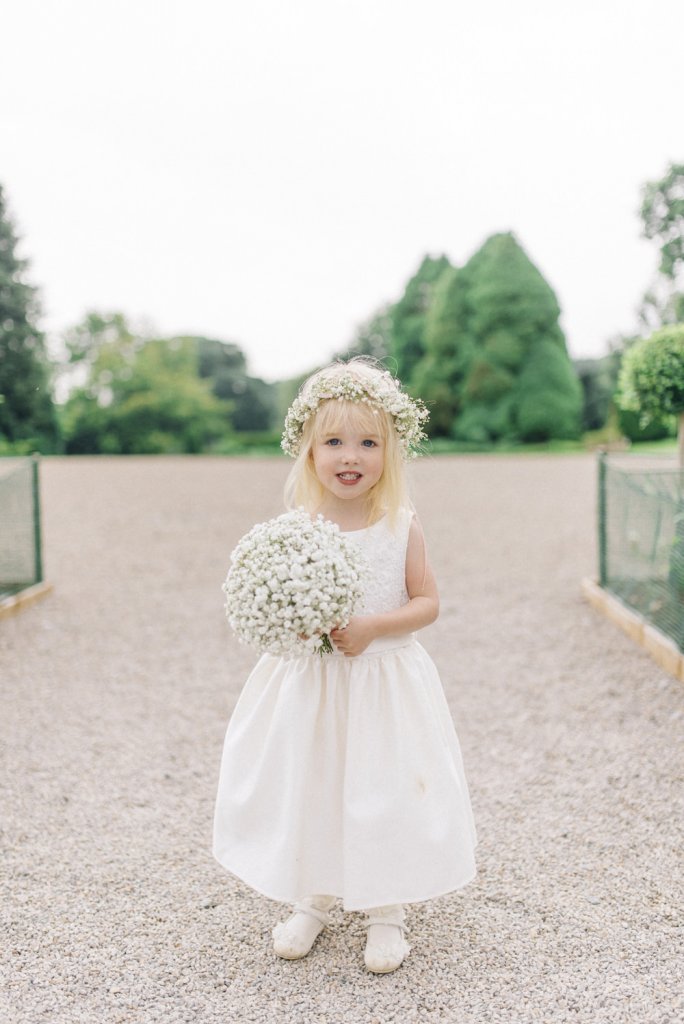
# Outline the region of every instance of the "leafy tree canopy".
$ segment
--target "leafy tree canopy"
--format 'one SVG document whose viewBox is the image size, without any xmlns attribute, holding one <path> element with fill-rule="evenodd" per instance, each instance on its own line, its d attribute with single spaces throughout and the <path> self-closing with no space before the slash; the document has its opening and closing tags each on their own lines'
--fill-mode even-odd
<svg viewBox="0 0 684 1024">
<path fill-rule="evenodd" d="M 90 310 L 81 322 L 65 332 L 64 342 L 68 357 L 68 364 L 62 368 L 62 375 L 68 388 L 78 385 L 83 395 L 106 407 L 111 402 L 113 394 L 113 384 L 118 385 L 132 375 L 134 362 L 139 351 L 149 338 L 131 326 L 124 315 L 117 312 L 106 314 Z"/>
<path fill-rule="evenodd" d="M 129 358 L 129 335 L 124 331 L 119 351 L 111 336 L 93 364 L 93 377 L 71 395 L 64 408 L 64 430 L 68 452 L 100 452 L 114 454 L 168 453 L 200 452 L 227 432 L 226 407 L 213 396 L 207 383 L 198 378 L 195 347 L 187 339 L 147 340 L 137 346 L 133 357 Z"/>
<path fill-rule="evenodd" d="M 237 344 L 201 337 L 187 339 L 196 345 L 199 377 L 209 381 L 214 395 L 219 399 L 230 402 L 232 407 L 231 420 L 233 428 L 237 431 L 268 431 L 274 427 L 276 397 L 274 386 L 248 374 L 245 355 Z"/>
<path fill-rule="evenodd" d="M 684 267 L 684 164 L 671 163 L 662 179 L 644 184 L 642 192 L 641 217 L 645 237 L 658 242 L 660 247 L 660 272 L 670 280 L 674 280 L 679 270 Z"/>
<path fill-rule="evenodd" d="M 659 272 L 644 296 L 640 311 L 641 322 L 648 328 L 652 329 L 666 324 L 684 321 L 684 292 L 681 287 L 684 274 L 684 164 L 671 163 L 662 178 L 645 184 L 642 189 L 642 201 L 640 212 L 644 237 L 659 244 Z"/>
<path fill-rule="evenodd" d="M 71 378 L 72 390 L 62 412 L 68 452 L 144 453 L 205 451 L 237 431 L 265 431 L 273 425 L 273 387 L 247 375 L 245 355 L 237 345 L 201 337 L 153 338 L 136 331 L 121 313 L 104 315 L 90 312 L 81 323 L 66 333 L 65 342 L 71 360 L 66 374 Z"/>
</svg>

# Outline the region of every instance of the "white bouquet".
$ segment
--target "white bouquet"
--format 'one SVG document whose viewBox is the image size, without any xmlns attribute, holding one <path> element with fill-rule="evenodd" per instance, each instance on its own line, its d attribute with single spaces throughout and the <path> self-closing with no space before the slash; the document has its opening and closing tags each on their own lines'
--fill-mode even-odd
<svg viewBox="0 0 684 1024">
<path fill-rule="evenodd" d="M 329 634 L 332 629 L 346 626 L 362 596 L 365 562 L 359 549 L 340 533 L 338 526 L 319 515 L 314 521 L 304 510 L 296 510 L 256 525 L 240 540 L 231 556 L 231 566 L 223 586 L 226 614 L 239 639 L 263 652 L 279 655 L 313 653 L 333 653 Z"/>
</svg>

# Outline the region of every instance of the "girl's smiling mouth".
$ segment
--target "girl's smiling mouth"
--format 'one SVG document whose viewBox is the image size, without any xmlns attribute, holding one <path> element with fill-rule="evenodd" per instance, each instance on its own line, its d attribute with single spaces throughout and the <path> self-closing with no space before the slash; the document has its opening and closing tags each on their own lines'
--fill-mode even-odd
<svg viewBox="0 0 684 1024">
<path fill-rule="evenodd" d="M 337 474 L 337 478 L 343 483 L 351 484 L 356 482 L 362 478 L 362 474 L 355 472 L 345 472 Z"/>
</svg>

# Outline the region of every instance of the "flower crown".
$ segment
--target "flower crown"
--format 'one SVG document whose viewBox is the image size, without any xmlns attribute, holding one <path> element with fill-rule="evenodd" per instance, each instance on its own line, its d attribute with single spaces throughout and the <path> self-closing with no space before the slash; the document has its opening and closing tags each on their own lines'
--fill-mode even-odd
<svg viewBox="0 0 684 1024">
<path fill-rule="evenodd" d="M 376 379 L 368 377 L 364 379 L 351 373 L 345 373 L 337 377 L 322 376 L 314 381 L 294 400 L 287 413 L 281 443 L 282 450 L 294 458 L 300 453 L 304 424 L 315 414 L 321 402 L 334 399 L 355 402 L 362 402 L 382 409 L 392 416 L 404 459 L 410 459 L 419 454 L 419 446 L 426 437 L 422 427 L 430 414 L 421 399 L 414 400 L 405 392 L 401 390 L 401 383 L 386 371 L 381 371 Z"/>
</svg>

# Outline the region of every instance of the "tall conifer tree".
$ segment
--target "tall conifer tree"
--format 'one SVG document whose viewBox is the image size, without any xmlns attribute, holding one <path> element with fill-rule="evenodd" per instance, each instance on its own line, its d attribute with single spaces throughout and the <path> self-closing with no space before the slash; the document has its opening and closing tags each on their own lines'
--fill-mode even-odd
<svg viewBox="0 0 684 1024">
<path fill-rule="evenodd" d="M 443 255 L 437 258 L 425 255 L 418 270 L 408 282 L 402 296 L 392 308 L 391 314 L 392 320 L 390 355 L 395 359 L 397 374 L 406 385 L 410 386 L 416 366 L 426 353 L 425 331 L 428 313 L 432 303 L 436 285 L 446 270 L 450 269 L 451 265 L 447 257 Z"/>
<path fill-rule="evenodd" d="M 577 436 L 580 428 L 581 389 L 567 352 L 559 322 L 560 310 L 554 292 L 511 233 L 491 236 L 461 270 L 455 270 L 439 284 L 426 329 L 427 352 L 415 375 L 428 402 L 432 402 L 435 431 L 473 442 L 487 443 L 504 437 L 528 441 Z"/>
<path fill-rule="evenodd" d="M 50 386 L 50 375 L 43 334 L 36 327 L 39 312 L 36 289 L 25 281 L 27 261 L 18 257 L 16 252 L 18 240 L 8 213 L 3 189 L 0 184 L 0 440 L 16 449 L 54 451 L 58 442 L 58 430 Z"/>
<path fill-rule="evenodd" d="M 448 436 L 462 408 L 464 381 L 473 359 L 475 344 L 470 325 L 471 313 L 469 304 L 468 285 L 469 273 L 467 268 L 450 268 L 443 273 L 436 284 L 431 305 L 427 315 L 425 329 L 425 353 L 414 369 L 412 380 L 415 390 L 427 404 L 430 410 L 428 429 L 431 435 Z"/>
</svg>

